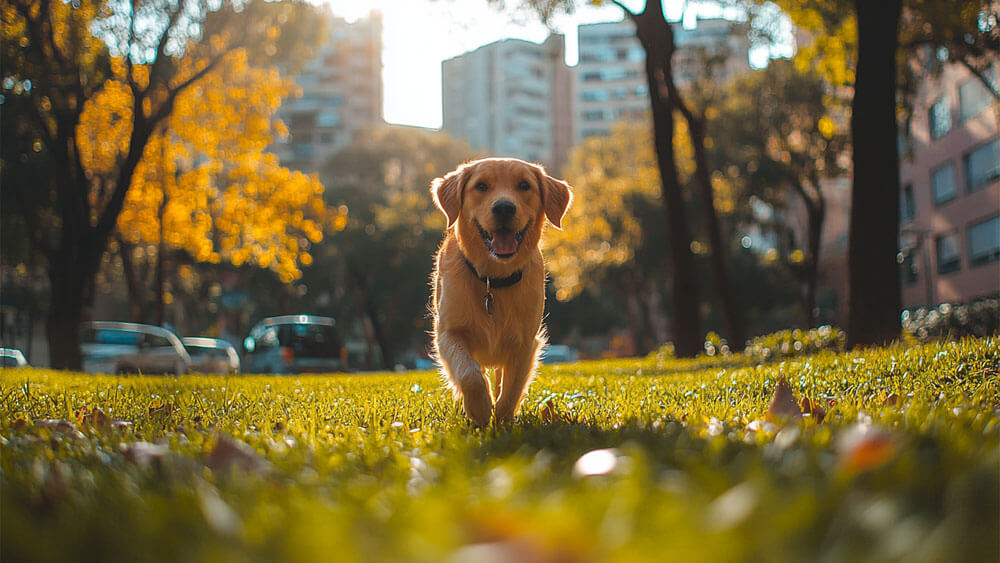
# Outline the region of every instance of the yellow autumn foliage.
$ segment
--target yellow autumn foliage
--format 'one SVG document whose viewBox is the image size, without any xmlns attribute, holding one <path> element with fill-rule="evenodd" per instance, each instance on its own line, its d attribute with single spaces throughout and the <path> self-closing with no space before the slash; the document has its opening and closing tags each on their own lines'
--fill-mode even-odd
<svg viewBox="0 0 1000 563">
<path fill-rule="evenodd" d="M 794 60 L 796 68 L 799 72 L 815 71 L 826 79 L 832 86 L 839 87 L 853 85 L 855 78 L 855 68 L 857 53 L 857 20 L 849 3 L 843 0 L 812 0 L 808 2 L 799 2 L 788 0 L 776 0 L 776 4 L 787 14 L 800 33 L 800 37 L 806 37 L 806 44 L 798 45 Z"/>
<path fill-rule="evenodd" d="M 161 239 L 168 246 L 188 251 L 197 261 L 255 265 L 273 270 L 286 283 L 301 276 L 300 265 L 310 265 L 309 245 L 320 242 L 327 213 L 322 197 L 323 187 L 316 177 L 282 167 L 276 156 L 265 151 L 281 129 L 271 120 L 282 99 L 298 93 L 293 81 L 280 76 L 276 70 L 251 67 L 243 49 L 231 51 L 217 67 L 177 97 L 173 113 L 149 141 L 135 173 L 117 226 L 125 241 L 135 244 L 159 244 Z M 104 175 L 114 169 L 127 150 L 131 131 L 132 94 L 124 82 L 124 65 L 117 60 L 112 68 L 119 80 L 109 82 L 84 111 L 78 133 L 83 163 L 88 172 Z M 190 76 L 204 65 L 203 61 L 186 58 L 177 76 Z M 148 79 L 138 65 L 132 72 L 137 80 Z"/>
<path fill-rule="evenodd" d="M 626 121 L 616 124 L 610 136 L 590 137 L 574 150 L 564 178 L 574 187 L 574 201 L 562 222 L 563 230 L 547 229 L 544 240 L 548 264 L 558 299 L 567 300 L 578 294 L 587 284 L 592 272 L 601 268 L 621 265 L 632 259 L 642 237 L 640 225 L 634 216 L 629 201 L 631 197 L 660 198 L 660 181 L 648 122 Z"/>
</svg>

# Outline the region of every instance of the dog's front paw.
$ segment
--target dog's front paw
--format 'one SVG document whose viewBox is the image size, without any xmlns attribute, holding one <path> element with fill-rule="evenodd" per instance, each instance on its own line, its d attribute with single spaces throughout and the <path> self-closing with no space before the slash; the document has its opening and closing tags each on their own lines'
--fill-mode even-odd
<svg viewBox="0 0 1000 563">
<path fill-rule="evenodd" d="M 474 423 L 479 426 L 485 426 L 489 424 L 492 415 L 493 405 L 485 378 L 479 373 L 464 379 L 462 386 L 463 405 L 467 416 Z"/>
<path fill-rule="evenodd" d="M 495 408 L 496 420 L 500 423 L 510 423 L 513 419 L 518 409 L 519 403 L 521 401 L 514 401 L 506 400 L 502 397 L 497 402 Z"/>
</svg>

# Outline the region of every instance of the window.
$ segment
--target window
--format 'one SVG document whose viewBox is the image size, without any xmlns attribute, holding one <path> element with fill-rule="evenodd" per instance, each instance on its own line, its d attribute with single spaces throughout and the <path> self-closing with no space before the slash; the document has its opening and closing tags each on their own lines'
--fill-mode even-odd
<svg viewBox="0 0 1000 563">
<path fill-rule="evenodd" d="M 630 77 L 626 69 L 620 68 L 608 68 L 602 70 L 600 74 L 602 80 L 609 81 L 619 80 Z"/>
<path fill-rule="evenodd" d="M 930 133 L 932 139 L 937 139 L 943 136 L 949 132 L 952 126 L 950 107 L 948 96 L 943 96 L 933 103 L 928 113 Z"/>
<path fill-rule="evenodd" d="M 971 266 L 980 266 L 1000 259 L 1000 216 L 995 216 L 968 227 L 969 262 Z"/>
<path fill-rule="evenodd" d="M 900 210 L 900 216 L 901 222 L 908 222 L 913 220 L 915 216 L 915 202 L 913 188 L 913 184 L 906 184 L 902 189 L 901 193 Z"/>
<path fill-rule="evenodd" d="M 584 112 L 583 117 L 584 121 L 604 121 L 604 112 L 601 110 L 595 110 L 591 111 Z"/>
<path fill-rule="evenodd" d="M 154 348 L 172 347 L 172 343 L 165 337 L 158 335 L 148 334 L 144 334 L 144 346 Z"/>
<path fill-rule="evenodd" d="M 965 156 L 964 160 L 967 190 L 972 193 L 1000 177 L 1000 139 L 995 139 L 983 145 Z"/>
<path fill-rule="evenodd" d="M 964 120 L 974 116 L 984 109 L 989 106 L 992 96 L 979 78 L 972 78 L 961 84 L 958 89 L 959 107 L 959 121 Z"/>
<path fill-rule="evenodd" d="M 933 199 L 935 204 L 939 205 L 949 201 L 955 198 L 957 193 L 954 176 L 954 167 L 950 162 L 932 171 L 931 176 L 931 183 Z"/>
<path fill-rule="evenodd" d="M 327 109 L 319 112 L 315 119 L 315 126 L 320 127 L 334 127 L 341 124 L 341 118 L 340 114 L 337 110 Z"/>
<path fill-rule="evenodd" d="M 952 234 L 942 235 L 936 239 L 937 268 L 938 274 L 946 274 L 960 270 L 960 258 L 959 243 L 957 234 L 951 233 Z"/>
<path fill-rule="evenodd" d="M 594 90 L 587 90 L 582 93 L 582 97 L 583 101 L 591 102 L 595 102 L 606 101 L 608 98 L 608 91 L 601 89 L 596 89 Z"/>
</svg>

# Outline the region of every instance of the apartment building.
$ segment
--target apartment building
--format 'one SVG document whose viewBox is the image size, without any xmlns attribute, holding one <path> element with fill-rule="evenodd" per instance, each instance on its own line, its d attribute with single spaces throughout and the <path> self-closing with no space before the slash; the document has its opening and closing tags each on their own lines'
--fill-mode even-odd
<svg viewBox="0 0 1000 563">
<path fill-rule="evenodd" d="M 554 34 L 541 44 L 523 40 L 509 39 L 492 43 L 442 62 L 443 130 L 453 136 L 467 140 L 470 146 L 496 156 L 513 157 L 540 163 L 553 170 L 560 170 L 571 142 L 570 73 L 564 62 L 564 36 Z"/>
<path fill-rule="evenodd" d="M 306 64 L 295 80 L 302 91 L 301 97 L 284 100 L 277 114 L 289 129 L 289 134 L 276 142 L 272 149 L 278 156 L 283 165 L 309 172 L 318 170 L 328 158 L 348 145 L 359 130 L 377 127 L 383 124 L 382 113 L 383 96 L 381 50 L 382 46 L 382 15 L 374 9 L 367 18 L 349 22 L 328 13 L 327 39 L 318 49 L 316 56 Z"/>
<path fill-rule="evenodd" d="M 938 77 L 927 79 L 918 91 L 910 133 L 901 163 L 901 252 L 903 305 L 907 308 L 950 302 L 964 302 L 1000 293 L 1000 126 L 1000 106 L 980 81 L 962 66 L 955 64 L 944 67 Z M 989 74 L 996 82 L 998 69 L 994 65 Z"/>
<path fill-rule="evenodd" d="M 609 134 L 613 124 L 621 119 L 645 114 L 649 108 L 647 79 L 645 72 L 645 53 L 636 35 L 634 23 L 629 19 L 583 25 L 578 28 L 579 62 L 575 74 L 574 140 L 578 142 L 589 136 Z M 724 82 L 736 74 L 750 70 L 748 59 L 749 43 L 745 33 L 733 33 L 734 22 L 723 19 L 698 19 L 696 28 L 686 29 L 678 22 L 673 24 L 676 48 L 674 58 L 675 80 L 682 89 L 704 73 L 705 60 L 718 58 L 718 64 L 713 65 L 715 82 Z"/>
</svg>

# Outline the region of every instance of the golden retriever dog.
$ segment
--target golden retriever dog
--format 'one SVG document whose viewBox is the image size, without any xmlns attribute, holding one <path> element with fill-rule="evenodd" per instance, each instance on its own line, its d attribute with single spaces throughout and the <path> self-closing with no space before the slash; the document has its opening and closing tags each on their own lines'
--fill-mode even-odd
<svg viewBox="0 0 1000 563">
<path fill-rule="evenodd" d="M 466 163 L 430 184 L 434 201 L 447 218 L 448 229 L 438 252 L 432 279 L 433 345 L 438 365 L 457 398 L 461 398 L 467 415 L 478 426 L 488 425 L 493 414 L 498 422 L 512 421 L 536 369 L 539 355 L 547 340 L 542 322 L 546 271 L 538 244 L 546 218 L 557 229 L 573 197 L 569 184 L 549 176 L 541 166 L 513 158 L 489 158 Z M 492 386 L 484 373 L 484 367 L 493 369 Z"/>
</svg>

